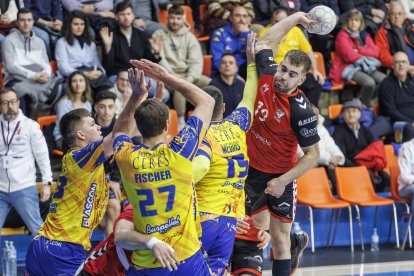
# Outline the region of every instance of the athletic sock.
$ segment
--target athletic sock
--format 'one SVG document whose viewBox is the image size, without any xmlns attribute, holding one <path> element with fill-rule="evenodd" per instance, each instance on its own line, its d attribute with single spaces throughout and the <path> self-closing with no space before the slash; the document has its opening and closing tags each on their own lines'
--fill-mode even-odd
<svg viewBox="0 0 414 276">
<path fill-rule="evenodd" d="M 272 273 L 273 276 L 288 276 L 290 275 L 291 261 L 290 259 L 287 259 L 283 260 L 273 260 Z"/>
</svg>

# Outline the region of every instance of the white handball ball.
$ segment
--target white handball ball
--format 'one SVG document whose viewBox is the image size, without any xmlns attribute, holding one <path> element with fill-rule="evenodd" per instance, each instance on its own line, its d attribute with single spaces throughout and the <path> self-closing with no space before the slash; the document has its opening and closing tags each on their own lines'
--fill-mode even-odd
<svg viewBox="0 0 414 276">
<path fill-rule="evenodd" d="M 307 29 L 309 33 L 314 33 L 320 35 L 325 35 L 330 33 L 334 28 L 336 24 L 336 15 L 332 9 L 328 7 L 323 5 L 318 5 L 320 6 L 316 6 L 309 11 L 309 16 L 313 19 L 317 20 L 319 22 L 316 24 L 314 24 L 308 27 Z"/>
</svg>

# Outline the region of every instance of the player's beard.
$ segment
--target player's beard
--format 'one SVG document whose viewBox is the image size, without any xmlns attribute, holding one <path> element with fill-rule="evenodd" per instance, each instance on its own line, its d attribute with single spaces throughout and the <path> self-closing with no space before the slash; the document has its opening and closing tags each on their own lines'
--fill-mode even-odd
<svg viewBox="0 0 414 276">
<path fill-rule="evenodd" d="M 274 81 L 274 86 L 277 91 L 281 93 L 285 93 L 285 94 L 292 90 L 295 87 L 289 87 L 287 82 L 280 81 L 280 79 L 275 78 Z M 287 83 L 286 84 L 286 85 L 283 84 Z"/>
</svg>

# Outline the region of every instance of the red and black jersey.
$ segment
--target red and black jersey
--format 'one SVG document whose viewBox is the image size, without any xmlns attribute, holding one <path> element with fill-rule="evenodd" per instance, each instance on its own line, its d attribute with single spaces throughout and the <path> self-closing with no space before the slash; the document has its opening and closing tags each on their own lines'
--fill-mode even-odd
<svg viewBox="0 0 414 276">
<path fill-rule="evenodd" d="M 277 64 L 274 62 L 272 50 L 262 50 L 256 56 L 256 61 L 259 78 L 258 91 L 255 104 L 254 120 L 247 137 L 248 152 L 250 160 L 250 166 L 258 170 L 269 173 L 283 174 L 292 168 L 297 161 L 296 153 L 298 144 L 302 147 L 308 147 L 315 144 L 320 140 L 317 131 L 317 116 L 310 105 L 310 103 L 302 91 L 298 90 L 291 94 L 282 93 L 274 89 L 274 75 L 277 70 Z"/>
<path fill-rule="evenodd" d="M 108 238 L 100 242 L 89 255 L 84 263 L 83 270 L 84 271 L 91 275 L 99 275 L 118 276 L 125 275 L 126 271 L 126 267 L 124 266 L 131 264 L 131 254 L 129 251 L 119 248 L 117 254 L 117 249 L 114 240 L 114 233 L 111 233 Z M 118 217 L 115 221 L 113 231 L 115 231 L 117 224 L 119 220 L 124 219 L 133 222 L 133 210 L 129 204 L 124 210 Z"/>
</svg>

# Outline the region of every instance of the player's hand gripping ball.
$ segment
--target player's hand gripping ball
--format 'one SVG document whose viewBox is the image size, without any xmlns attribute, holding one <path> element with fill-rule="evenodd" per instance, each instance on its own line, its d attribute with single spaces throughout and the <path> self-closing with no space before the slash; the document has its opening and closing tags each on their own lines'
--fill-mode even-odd
<svg viewBox="0 0 414 276">
<path fill-rule="evenodd" d="M 319 22 L 316 24 L 310 25 L 307 29 L 309 33 L 314 33 L 320 35 L 325 35 L 330 33 L 334 28 L 336 24 L 336 15 L 332 9 L 328 7 L 323 5 L 318 5 L 320 6 L 316 6 L 309 11 L 308 15 L 313 19 L 317 20 Z"/>
</svg>

